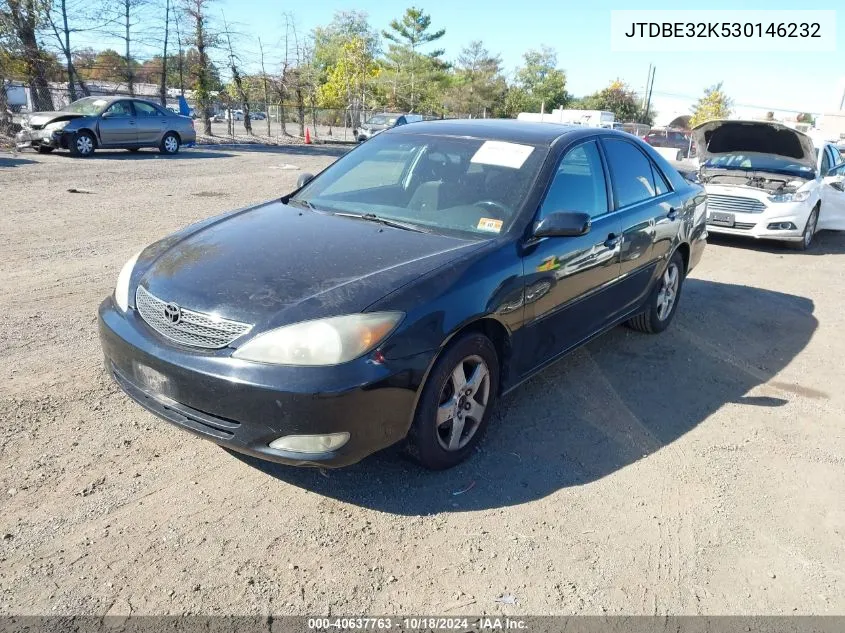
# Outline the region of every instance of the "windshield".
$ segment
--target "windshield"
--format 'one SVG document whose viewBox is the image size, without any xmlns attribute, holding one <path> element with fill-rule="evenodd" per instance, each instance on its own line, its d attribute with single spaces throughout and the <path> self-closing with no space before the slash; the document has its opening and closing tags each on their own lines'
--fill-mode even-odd
<svg viewBox="0 0 845 633">
<path fill-rule="evenodd" d="M 88 115 L 95 115 L 99 114 L 109 105 L 109 101 L 98 97 L 86 97 L 73 102 L 62 108 L 62 111 Z"/>
<path fill-rule="evenodd" d="M 358 214 L 373 214 L 381 218 L 408 223 L 432 232 L 463 235 L 472 237 L 493 235 L 506 231 L 511 226 L 548 152 L 548 148 L 479 139 L 400 134 L 386 134 L 375 137 L 340 159 L 293 197 L 292 202 L 308 203 L 317 211 Z"/>
<path fill-rule="evenodd" d="M 753 154 L 731 153 L 717 156 L 710 158 L 704 163 L 704 167 L 723 169 L 759 171 L 767 171 L 792 175 L 810 176 L 814 175 L 814 170 L 789 158 L 785 157 L 767 154 Z"/>
<path fill-rule="evenodd" d="M 366 123 L 369 125 L 394 125 L 398 117 L 399 116 L 393 115 L 380 114 L 372 116 Z"/>
</svg>

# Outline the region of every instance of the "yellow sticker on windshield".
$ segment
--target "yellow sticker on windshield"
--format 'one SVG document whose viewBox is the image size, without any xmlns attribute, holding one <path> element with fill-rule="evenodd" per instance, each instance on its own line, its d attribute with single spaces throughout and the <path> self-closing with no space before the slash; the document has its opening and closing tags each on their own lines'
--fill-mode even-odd
<svg viewBox="0 0 845 633">
<path fill-rule="evenodd" d="M 486 218 L 481 218 L 478 223 L 477 228 L 479 230 L 491 232 L 500 232 L 503 224 L 502 220 Z"/>
</svg>

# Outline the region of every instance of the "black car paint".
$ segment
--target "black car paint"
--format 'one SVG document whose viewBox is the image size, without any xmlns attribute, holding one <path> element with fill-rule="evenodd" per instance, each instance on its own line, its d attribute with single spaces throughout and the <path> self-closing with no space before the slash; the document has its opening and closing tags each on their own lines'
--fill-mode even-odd
<svg viewBox="0 0 845 633">
<path fill-rule="evenodd" d="M 130 286 L 130 303 L 139 282 L 159 296 L 202 311 L 221 309 L 224 316 L 257 324 L 251 333 L 302 320 L 365 311 L 403 311 L 405 319 L 375 353 L 335 367 L 270 366 L 231 359 L 231 350 L 199 351 L 166 342 L 148 328 L 133 309 L 123 316 L 109 297 L 100 308 L 100 331 L 109 369 L 142 392 L 129 395 L 162 417 L 231 448 L 283 463 L 343 466 L 402 439 L 408 432 L 421 388 L 431 367 L 453 337 L 469 328 L 485 331 L 496 343 L 503 367 L 500 391 L 507 392 L 573 348 L 634 315 L 651 292 L 668 258 L 680 248 L 689 271 L 701 256 L 706 237 L 703 212 L 704 189 L 680 177 L 658 153 L 628 134 L 547 124 L 416 123 L 413 134 L 466 135 L 547 146 L 548 157 L 509 230 L 489 239 L 474 240 L 412 232 L 272 202 L 204 221 L 146 249 L 138 261 Z M 536 214 L 561 157 L 576 144 L 610 135 L 628 137 L 664 171 L 672 186 L 671 192 L 626 209 L 616 209 L 592 222 L 591 230 L 581 237 L 532 237 Z M 284 434 L 333 432 L 347 429 L 353 437 L 338 453 L 314 455 L 282 454 L 266 447 L 270 440 Z M 158 397 L 139 384 L 138 366 L 149 366 L 170 378 L 175 392 Z M 239 427 L 231 439 L 215 436 L 214 428 L 190 423 L 190 416 L 205 415 Z M 403 134 L 402 127 L 384 133 Z"/>
</svg>

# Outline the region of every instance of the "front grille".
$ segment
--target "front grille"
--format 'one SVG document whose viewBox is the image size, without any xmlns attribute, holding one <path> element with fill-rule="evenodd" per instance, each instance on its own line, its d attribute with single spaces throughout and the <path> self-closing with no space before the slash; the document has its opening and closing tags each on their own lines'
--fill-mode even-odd
<svg viewBox="0 0 845 633">
<path fill-rule="evenodd" d="M 761 213 L 767 209 L 766 205 L 758 199 L 748 197 L 714 194 L 707 194 L 707 206 L 708 210 L 713 211 L 740 213 Z"/>
<path fill-rule="evenodd" d="M 735 222 L 734 226 L 733 228 L 741 230 L 749 230 L 754 228 L 755 224 L 756 223 L 749 223 Z"/>
<path fill-rule="evenodd" d="M 225 347 L 251 329 L 251 325 L 181 308 L 181 318 L 174 324 L 165 313 L 165 309 L 169 304 L 148 292 L 144 287 L 139 285 L 136 294 L 136 306 L 141 316 L 148 325 L 167 338 L 185 345 L 209 349 L 217 349 Z"/>
</svg>

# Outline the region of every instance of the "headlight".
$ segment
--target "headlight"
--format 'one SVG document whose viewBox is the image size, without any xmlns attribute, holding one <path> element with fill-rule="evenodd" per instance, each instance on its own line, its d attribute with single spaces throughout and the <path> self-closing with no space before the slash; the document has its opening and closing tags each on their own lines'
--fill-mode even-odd
<svg viewBox="0 0 845 633">
<path fill-rule="evenodd" d="M 789 202 L 801 202 L 806 201 L 810 195 L 810 190 L 805 190 L 792 193 L 777 194 L 769 197 L 770 201 L 778 203 Z"/>
<path fill-rule="evenodd" d="M 316 366 L 337 365 L 354 359 L 373 349 L 391 333 L 405 314 L 398 312 L 381 312 L 350 315 L 303 322 L 281 327 L 256 336 L 233 353 L 234 358 L 258 362 L 283 365 Z"/>
<path fill-rule="evenodd" d="M 125 312 L 128 308 L 130 278 L 138 258 L 142 251 L 139 251 L 125 263 L 118 276 L 114 294 L 114 299 L 120 309 Z"/>
<path fill-rule="evenodd" d="M 62 129 L 67 126 L 71 122 L 68 120 L 63 120 L 65 121 L 60 121 L 49 124 L 45 126 L 45 130 L 57 131 Z"/>
</svg>

